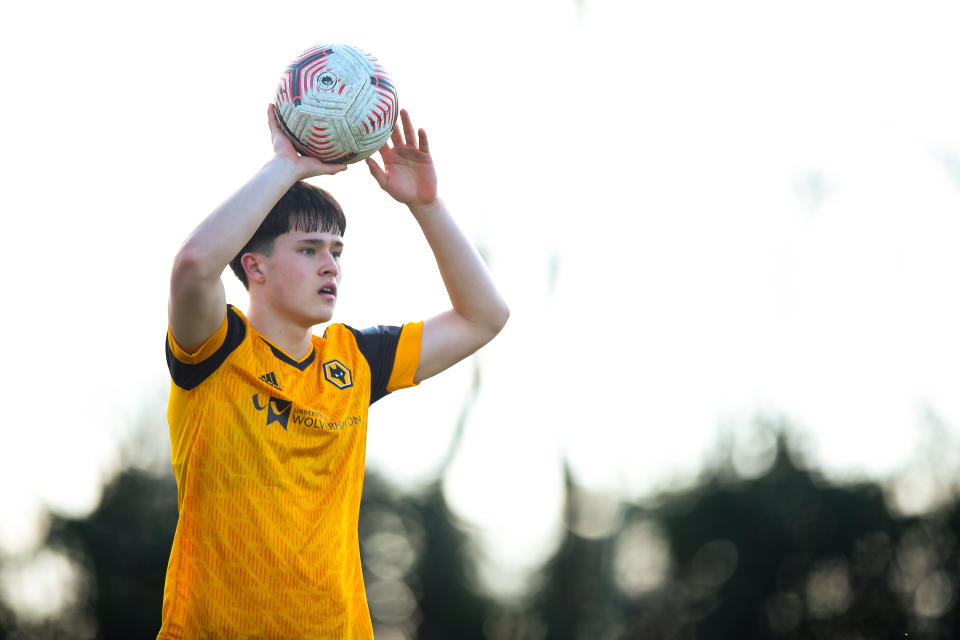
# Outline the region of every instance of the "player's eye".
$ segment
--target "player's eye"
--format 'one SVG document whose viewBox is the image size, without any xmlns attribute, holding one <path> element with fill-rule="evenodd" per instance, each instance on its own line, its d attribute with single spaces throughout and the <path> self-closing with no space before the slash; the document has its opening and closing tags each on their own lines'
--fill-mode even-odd
<svg viewBox="0 0 960 640">
<path fill-rule="evenodd" d="M 316 250 L 310 247 L 305 247 L 301 249 L 300 248 L 300 253 L 304 254 L 305 255 L 314 255 Z"/>
</svg>

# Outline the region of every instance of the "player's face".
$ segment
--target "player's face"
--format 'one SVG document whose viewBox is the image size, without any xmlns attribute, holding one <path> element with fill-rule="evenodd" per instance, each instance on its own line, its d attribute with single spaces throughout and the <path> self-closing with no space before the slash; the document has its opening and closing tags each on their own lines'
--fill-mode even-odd
<svg viewBox="0 0 960 640">
<path fill-rule="evenodd" d="M 275 238 L 272 254 L 265 258 L 263 267 L 266 275 L 266 290 L 272 306 L 279 312 L 309 326 L 329 321 L 332 317 L 336 302 L 341 278 L 340 261 L 343 245 L 341 236 L 327 232 L 310 232 L 292 231 Z"/>
</svg>

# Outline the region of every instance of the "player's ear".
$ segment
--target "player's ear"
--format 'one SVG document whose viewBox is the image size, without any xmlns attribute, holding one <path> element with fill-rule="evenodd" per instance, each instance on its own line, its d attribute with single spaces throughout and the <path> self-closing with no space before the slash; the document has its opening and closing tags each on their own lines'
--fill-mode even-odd
<svg viewBox="0 0 960 640">
<path fill-rule="evenodd" d="M 261 255 L 254 253 L 245 253 L 241 258 L 241 265 L 245 272 L 249 282 L 256 282 L 262 285 L 266 279 L 262 269 Z"/>
</svg>

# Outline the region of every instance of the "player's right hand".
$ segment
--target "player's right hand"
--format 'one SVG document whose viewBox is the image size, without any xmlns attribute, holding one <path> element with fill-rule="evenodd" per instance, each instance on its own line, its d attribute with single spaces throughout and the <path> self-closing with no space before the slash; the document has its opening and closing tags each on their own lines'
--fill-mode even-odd
<svg viewBox="0 0 960 640">
<path fill-rule="evenodd" d="M 292 162 L 298 173 L 300 179 L 321 175 L 331 175 L 347 169 L 347 164 L 327 164 L 318 159 L 298 153 L 288 138 L 278 120 L 274 104 L 269 104 L 268 109 L 268 124 L 270 129 L 275 156 L 281 157 Z"/>
</svg>

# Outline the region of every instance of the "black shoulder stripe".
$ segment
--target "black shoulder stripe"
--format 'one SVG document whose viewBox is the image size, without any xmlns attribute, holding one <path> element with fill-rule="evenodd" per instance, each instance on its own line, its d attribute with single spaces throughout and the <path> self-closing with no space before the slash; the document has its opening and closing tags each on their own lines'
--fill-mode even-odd
<svg viewBox="0 0 960 640">
<path fill-rule="evenodd" d="M 246 333 L 246 325 L 232 307 L 228 307 L 227 319 L 228 323 L 226 336 L 222 345 L 209 357 L 201 362 L 194 364 L 186 364 L 176 359 L 171 349 L 168 336 L 166 344 L 166 358 L 171 377 L 176 385 L 186 390 L 191 390 L 208 378 L 244 340 Z"/>
<path fill-rule="evenodd" d="M 394 365 L 396 352 L 401 332 L 401 327 L 380 325 L 359 331 L 348 326 L 346 327 L 354 334 L 359 350 L 370 366 L 371 374 L 370 405 L 388 394 L 387 387 Z"/>
</svg>

